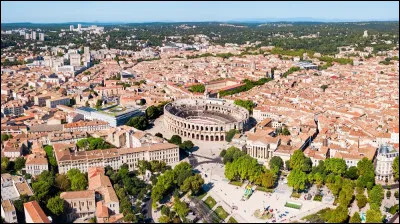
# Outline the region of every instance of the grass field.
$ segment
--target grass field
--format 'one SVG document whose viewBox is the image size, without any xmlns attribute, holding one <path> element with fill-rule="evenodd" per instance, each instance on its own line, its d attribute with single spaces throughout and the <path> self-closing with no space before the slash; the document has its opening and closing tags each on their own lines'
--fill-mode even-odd
<svg viewBox="0 0 400 224">
<path fill-rule="evenodd" d="M 243 184 L 242 182 L 236 181 L 232 181 L 230 182 L 229 183 L 229 184 L 241 187 Z"/>
<path fill-rule="evenodd" d="M 221 207 L 223 206 L 218 206 L 215 210 L 216 214 L 223 220 L 224 220 L 230 215 Z"/>
<path fill-rule="evenodd" d="M 227 223 L 239 223 L 232 217 L 230 217 Z"/>
<path fill-rule="evenodd" d="M 211 209 L 217 204 L 215 200 L 216 199 L 214 199 L 210 196 L 209 195 L 205 201 L 204 201 L 207 206 Z"/>
<path fill-rule="evenodd" d="M 293 208 L 298 209 L 302 208 L 301 207 L 301 205 L 291 203 L 287 202 L 286 201 L 285 207 Z"/>
<path fill-rule="evenodd" d="M 309 215 L 302 218 L 302 220 L 310 221 L 312 223 L 322 223 L 327 222 L 330 217 L 331 213 L 330 214 L 331 209 L 329 208 L 325 208 L 327 209 L 323 209 L 314 214 Z"/>
<path fill-rule="evenodd" d="M 256 190 L 257 190 L 269 193 L 273 193 L 274 189 L 264 188 L 266 187 L 257 186 Z"/>
</svg>

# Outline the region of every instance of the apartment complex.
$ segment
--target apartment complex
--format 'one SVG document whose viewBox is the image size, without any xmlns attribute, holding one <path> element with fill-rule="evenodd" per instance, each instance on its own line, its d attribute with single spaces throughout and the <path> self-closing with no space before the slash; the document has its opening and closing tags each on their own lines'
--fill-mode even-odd
<svg viewBox="0 0 400 224">
<path fill-rule="evenodd" d="M 36 96 L 34 98 L 34 104 L 41 107 L 46 106 L 46 100 L 51 99 L 51 95 L 49 94 L 44 94 Z"/>
<path fill-rule="evenodd" d="M 6 103 L 1 105 L 1 113 L 5 116 L 18 116 L 23 114 L 24 112 L 23 104 L 21 102 L 14 100 L 15 101 L 10 101 Z"/>
<path fill-rule="evenodd" d="M 94 214 L 96 210 L 95 203 L 95 191 L 93 190 L 86 190 L 84 191 L 78 191 L 64 192 L 60 194 L 60 198 L 64 199 L 65 200 L 67 205 L 66 214 L 67 216 L 67 220 L 71 222 L 73 220 L 78 219 L 76 218 L 86 217 Z"/>
<path fill-rule="evenodd" d="M 56 158 L 59 168 L 59 173 L 67 173 L 69 169 L 75 168 L 79 169 L 82 173 L 88 172 L 89 167 L 99 166 L 102 167 L 110 166 L 117 171 L 125 162 L 129 166 L 129 170 L 133 171 L 136 167 L 139 160 L 144 160 L 148 161 L 157 160 L 163 161 L 170 165 L 179 162 L 179 149 L 177 145 L 166 143 L 159 143 L 135 148 L 108 149 L 87 151 L 77 151 L 75 146 L 64 144 L 54 144 L 53 146 Z"/>
<path fill-rule="evenodd" d="M 16 211 L 14 206 L 11 200 L 3 200 L 1 203 L 1 216 L 7 224 L 8 223 L 15 223 L 19 222 L 17 220 Z"/>
<path fill-rule="evenodd" d="M 100 120 L 84 121 L 81 120 L 79 121 L 67 124 L 64 125 L 64 131 L 72 132 L 73 131 L 95 131 L 109 129 L 110 127 L 109 123 Z"/>
<path fill-rule="evenodd" d="M 70 102 L 70 98 L 68 97 L 56 97 L 58 98 L 47 99 L 46 102 L 46 107 L 50 108 L 54 108 L 58 105 L 68 105 Z"/>
</svg>

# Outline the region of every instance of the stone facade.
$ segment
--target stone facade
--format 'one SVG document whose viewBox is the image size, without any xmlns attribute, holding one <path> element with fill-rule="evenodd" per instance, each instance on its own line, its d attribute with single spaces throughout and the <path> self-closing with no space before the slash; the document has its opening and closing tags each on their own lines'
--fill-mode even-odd
<svg viewBox="0 0 400 224">
<path fill-rule="evenodd" d="M 244 108 L 231 104 L 224 100 L 216 99 L 181 99 L 165 105 L 164 111 L 164 125 L 170 130 L 183 137 L 200 140 L 209 141 L 224 141 L 225 139 L 226 132 L 232 129 L 236 129 L 242 131 L 245 124 L 249 118 L 249 112 Z"/>
</svg>

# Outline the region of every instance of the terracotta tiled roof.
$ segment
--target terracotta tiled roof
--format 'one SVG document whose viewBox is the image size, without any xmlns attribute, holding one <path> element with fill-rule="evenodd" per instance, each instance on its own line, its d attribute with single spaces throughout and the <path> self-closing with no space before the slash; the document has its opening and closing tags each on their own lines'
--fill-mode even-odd
<svg viewBox="0 0 400 224">
<path fill-rule="evenodd" d="M 65 199 L 77 199 L 81 198 L 90 199 L 94 199 L 95 197 L 95 191 L 93 190 L 86 190 L 84 191 L 77 191 L 63 192 L 60 194 L 60 198 Z"/>
<path fill-rule="evenodd" d="M 37 202 L 38 201 L 32 201 L 30 202 L 24 203 L 24 207 L 26 211 L 29 215 L 34 223 L 50 223 L 50 221 L 42 209 Z"/>
</svg>

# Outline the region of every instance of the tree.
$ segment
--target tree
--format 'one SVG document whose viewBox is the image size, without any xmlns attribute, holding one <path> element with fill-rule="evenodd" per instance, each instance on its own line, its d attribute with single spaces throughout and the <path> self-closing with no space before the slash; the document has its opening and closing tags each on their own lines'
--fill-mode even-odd
<svg viewBox="0 0 400 224">
<path fill-rule="evenodd" d="M 348 206 L 352 200 L 353 199 L 354 189 L 354 185 L 352 181 L 347 179 L 344 179 L 343 181 L 342 188 L 339 194 L 339 198 L 338 202 L 342 205 Z"/>
<path fill-rule="evenodd" d="M 151 171 L 152 170 L 151 167 L 152 169 L 150 162 L 149 162 L 145 160 L 139 160 L 138 163 L 138 170 L 139 170 L 141 174 L 145 174 L 146 169 L 147 170 Z"/>
<path fill-rule="evenodd" d="M 382 223 L 383 218 L 381 213 L 379 209 L 371 209 L 373 208 L 369 209 L 366 213 L 366 223 Z"/>
<path fill-rule="evenodd" d="M 134 214 L 130 213 L 126 214 L 124 217 L 124 221 L 129 223 L 133 223 L 137 222 L 136 216 Z"/>
<path fill-rule="evenodd" d="M 51 186 L 48 182 L 39 180 L 41 181 L 35 182 L 32 184 L 32 188 L 35 193 L 35 197 L 40 201 L 45 201 L 45 199 L 49 194 L 49 193 Z"/>
<path fill-rule="evenodd" d="M 153 105 L 149 107 L 146 110 L 146 116 L 150 119 L 155 119 L 159 117 L 161 113 L 160 112 L 158 108 L 159 107 L 157 107 Z"/>
<path fill-rule="evenodd" d="M 331 172 L 337 175 L 341 175 L 344 174 L 347 168 L 346 162 L 342 159 L 338 158 L 330 158 L 325 160 L 325 167 L 326 171 Z"/>
<path fill-rule="evenodd" d="M 285 126 L 282 130 L 282 135 L 289 136 L 290 134 L 290 132 Z"/>
<path fill-rule="evenodd" d="M 226 140 L 227 142 L 231 142 L 234 136 L 234 135 L 239 133 L 239 131 L 235 129 L 233 129 L 229 130 L 226 134 Z"/>
<path fill-rule="evenodd" d="M 6 157 L 2 157 L 1 160 L 1 173 L 5 173 L 7 170 L 9 166 L 9 159 Z"/>
<path fill-rule="evenodd" d="M 53 214 L 57 216 L 61 215 L 64 211 L 64 200 L 59 197 L 60 196 L 56 196 L 54 197 L 49 199 L 47 203 L 47 207 Z"/>
<path fill-rule="evenodd" d="M 186 217 L 189 211 L 189 209 L 186 203 L 184 202 L 182 202 L 178 199 L 174 201 L 174 205 L 173 207 L 176 212 L 179 216 L 180 217 L 182 218 Z"/>
<path fill-rule="evenodd" d="M 197 194 L 201 188 L 204 183 L 204 179 L 202 178 L 200 174 L 196 174 L 193 176 L 188 177 L 185 181 L 184 179 L 184 181 L 180 188 L 182 190 L 180 191 L 186 192 L 190 191 L 195 194 Z"/>
<path fill-rule="evenodd" d="M 145 130 L 149 124 L 149 123 L 146 117 L 144 116 L 138 116 L 130 118 L 126 124 L 127 125 L 135 128 L 141 130 Z"/>
<path fill-rule="evenodd" d="M 14 161 L 15 165 L 16 166 L 14 166 L 17 171 L 20 170 L 25 167 L 25 159 L 23 157 L 19 157 Z"/>
<path fill-rule="evenodd" d="M 10 135 L 3 133 L 1 135 L 1 142 L 2 142 L 6 141 L 12 138 L 12 137 L 11 133 Z"/>
<path fill-rule="evenodd" d="M 371 204 L 373 203 L 379 206 L 380 206 L 384 197 L 384 191 L 381 185 L 375 185 L 368 193 L 369 203 Z"/>
<path fill-rule="evenodd" d="M 366 174 L 372 171 L 373 173 L 374 169 L 374 166 L 372 162 L 372 161 L 365 157 L 364 157 L 357 163 L 358 173 L 361 176 Z"/>
<path fill-rule="evenodd" d="M 84 149 L 88 148 L 89 144 L 89 142 L 87 138 L 82 139 L 78 140 L 76 144 L 79 149 Z"/>
<path fill-rule="evenodd" d="M 357 212 L 356 211 L 350 219 L 349 223 L 361 223 L 362 221 L 359 213 Z"/>
<path fill-rule="evenodd" d="M 95 108 L 98 110 L 102 107 L 103 101 L 104 100 L 98 99 L 96 102 Z"/>
<path fill-rule="evenodd" d="M 168 206 L 163 205 L 161 208 L 161 213 L 162 215 L 169 216 L 170 212 L 170 210 Z"/>
<path fill-rule="evenodd" d="M 220 153 L 220 155 L 219 156 L 223 158 L 226 154 L 226 150 L 224 148 Z"/>
<path fill-rule="evenodd" d="M 171 221 L 169 217 L 170 216 L 163 215 L 159 218 L 158 222 L 159 220 L 159 223 L 169 223 Z"/>
<path fill-rule="evenodd" d="M 277 167 L 279 171 L 281 169 L 282 169 L 284 164 L 282 159 L 280 158 L 282 157 L 277 156 L 273 156 L 269 162 L 269 166 L 272 170 L 272 167 Z"/>
<path fill-rule="evenodd" d="M 399 197 L 399 191 L 395 191 L 394 195 L 397 200 Z"/>
<path fill-rule="evenodd" d="M 246 109 L 251 113 L 254 107 L 254 102 L 250 100 L 244 100 L 236 99 L 238 100 L 234 100 L 234 104 L 242 107 Z"/>
<path fill-rule="evenodd" d="M 356 195 L 357 205 L 359 208 L 360 209 L 361 209 L 366 206 L 366 205 L 368 201 L 366 196 L 362 193 L 363 194 L 358 194 Z"/>
<path fill-rule="evenodd" d="M 295 150 L 295 151 L 290 159 L 290 167 L 294 170 L 302 170 L 304 165 L 306 161 L 306 158 L 302 150 Z"/>
<path fill-rule="evenodd" d="M 55 184 L 58 189 L 60 189 L 60 191 L 69 191 L 70 189 L 70 185 L 71 185 L 70 181 L 67 177 L 67 175 L 63 174 L 57 174 L 55 180 Z"/>
<path fill-rule="evenodd" d="M 88 184 L 87 180 L 85 175 L 81 173 L 78 169 L 75 168 L 68 171 L 67 174 L 68 179 L 71 181 L 71 190 L 75 191 L 76 190 L 85 190 Z"/>
<path fill-rule="evenodd" d="M 53 147 L 50 145 L 48 145 L 44 147 L 44 151 L 45 151 L 50 164 L 53 167 L 57 167 L 57 164 L 58 166 L 55 156 L 54 158 Z"/>
<path fill-rule="evenodd" d="M 247 154 L 245 153 L 239 149 L 233 146 L 227 149 L 225 154 L 223 158 L 223 163 L 226 164 L 229 162 L 232 162 L 237 159 Z"/>
<path fill-rule="evenodd" d="M 193 142 L 189 140 L 186 141 L 184 141 L 181 145 L 180 143 L 179 148 L 185 151 L 190 151 L 194 146 Z"/>
<path fill-rule="evenodd" d="M 388 191 L 387 189 L 386 196 L 388 200 L 391 196 L 391 191 L 389 190 Z"/>
<path fill-rule="evenodd" d="M 86 107 L 90 107 L 89 101 L 86 101 L 85 104 Z"/>
<path fill-rule="evenodd" d="M 325 91 L 328 87 L 328 85 L 321 85 L 321 87 L 320 87 L 323 91 L 324 93 Z"/>
<path fill-rule="evenodd" d="M 260 183 L 262 187 L 270 188 L 274 186 L 275 182 L 275 176 L 273 172 L 269 170 L 267 170 L 267 171 L 261 174 L 256 181 L 256 182 Z"/>
<path fill-rule="evenodd" d="M 355 180 L 359 177 L 358 172 L 358 168 L 355 166 L 350 167 L 346 172 L 345 171 L 344 177 L 349 178 L 347 179 Z"/>
<path fill-rule="evenodd" d="M 293 169 L 290 173 L 288 177 L 288 185 L 292 187 L 293 187 L 293 189 L 297 191 L 306 189 L 305 188 L 308 180 L 306 173 L 302 171 L 297 169 Z"/>
<path fill-rule="evenodd" d="M 289 171 L 293 168 L 290 167 L 290 160 L 286 160 L 285 162 L 285 166 L 286 170 L 290 170 Z"/>
<path fill-rule="evenodd" d="M 394 178 L 396 181 L 399 180 L 399 156 L 396 156 L 394 160 L 392 165 L 394 176 Z"/>
<path fill-rule="evenodd" d="M 178 135 L 173 135 L 169 141 L 169 143 L 176 144 L 176 145 L 180 145 L 182 142 L 182 138 Z"/>
<path fill-rule="evenodd" d="M 333 210 L 328 221 L 330 223 L 342 223 L 347 220 L 349 211 L 347 207 L 347 206 L 340 205 L 334 210 Z"/>
<path fill-rule="evenodd" d="M 189 87 L 189 91 L 191 92 L 204 93 L 205 91 L 205 85 L 203 84 L 196 84 L 198 85 L 193 85 Z"/>
</svg>

